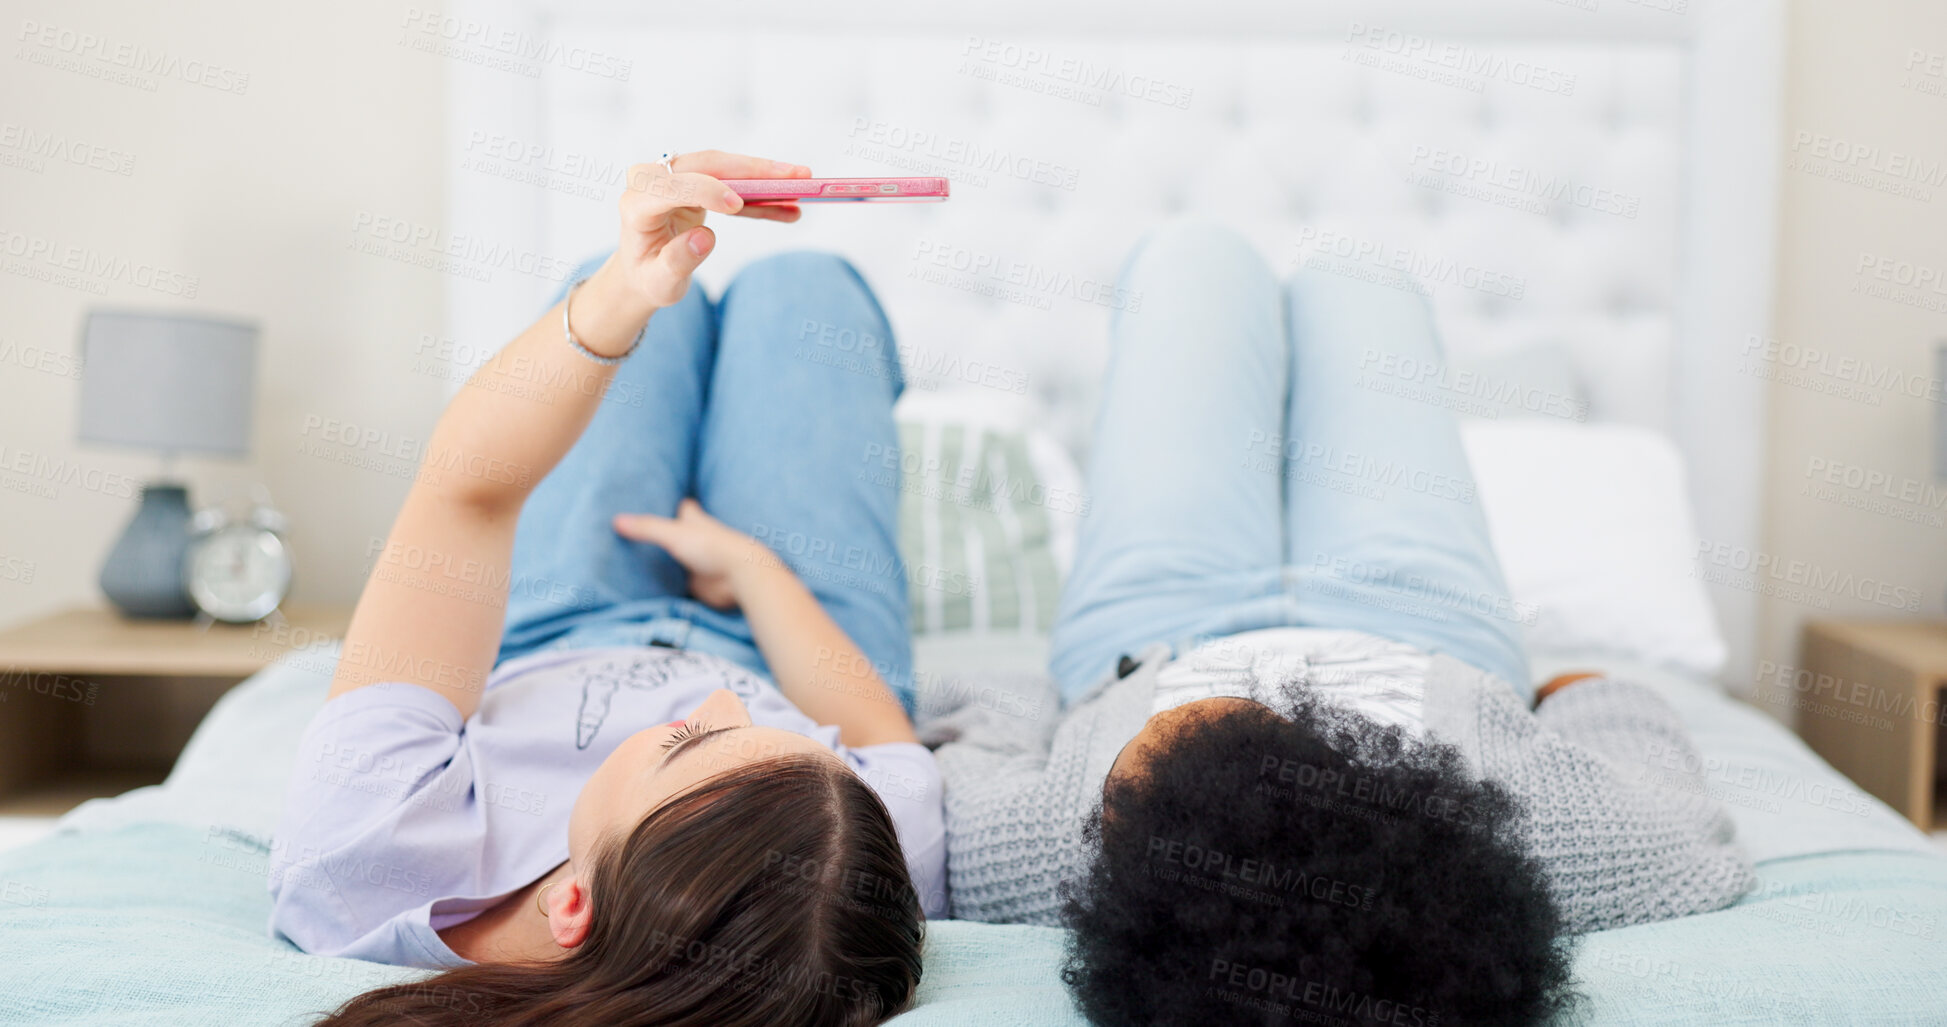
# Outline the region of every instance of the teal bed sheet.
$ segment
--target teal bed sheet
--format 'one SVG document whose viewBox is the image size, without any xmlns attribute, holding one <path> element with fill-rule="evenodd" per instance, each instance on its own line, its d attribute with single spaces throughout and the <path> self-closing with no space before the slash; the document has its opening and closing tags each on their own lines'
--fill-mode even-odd
<svg viewBox="0 0 1947 1027">
<path fill-rule="evenodd" d="M 238 686 L 207 719 L 166 784 L 82 806 L 55 835 L 0 857 L 0 1022 L 58 1025 L 304 1024 L 363 989 L 419 976 L 419 971 L 306 955 L 266 935 L 265 839 L 287 774 L 291 742 L 321 698 L 329 665 L 293 660 Z M 1777 724 L 1715 692 L 1644 670 L 1684 713 L 1708 758 L 1719 763 L 1710 787 L 1732 810 L 1759 864 L 1761 885 L 1737 905 L 1717 913 L 1585 936 L 1577 949 L 1577 986 L 1582 999 L 1565 1024 L 1947 1024 L 1947 860 L 1883 806 L 1855 791 Z M 1065 937 L 1058 930 L 943 921 L 929 925 L 926 972 L 916 1008 L 893 1022 L 900 1025 L 1080 1024 L 1058 978 Z"/>
</svg>

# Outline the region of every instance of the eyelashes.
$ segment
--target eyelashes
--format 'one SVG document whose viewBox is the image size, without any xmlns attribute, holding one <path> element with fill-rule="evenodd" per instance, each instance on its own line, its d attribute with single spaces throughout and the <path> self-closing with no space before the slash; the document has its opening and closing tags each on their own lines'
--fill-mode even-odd
<svg viewBox="0 0 1947 1027">
<path fill-rule="evenodd" d="M 683 741 L 702 733 L 701 729 L 691 724 L 686 722 L 668 739 L 662 745 L 662 749 L 666 752 L 672 749 Z"/>
</svg>

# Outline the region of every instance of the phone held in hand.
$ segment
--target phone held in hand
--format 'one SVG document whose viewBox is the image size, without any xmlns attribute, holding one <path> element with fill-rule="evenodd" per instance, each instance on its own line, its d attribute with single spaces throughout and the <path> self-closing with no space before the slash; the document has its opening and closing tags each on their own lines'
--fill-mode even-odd
<svg viewBox="0 0 1947 1027">
<path fill-rule="evenodd" d="M 726 179 L 722 182 L 740 195 L 746 204 L 775 204 L 782 203 L 890 201 L 922 202 L 943 201 L 949 196 L 948 179 L 941 177 L 749 179 Z"/>
</svg>

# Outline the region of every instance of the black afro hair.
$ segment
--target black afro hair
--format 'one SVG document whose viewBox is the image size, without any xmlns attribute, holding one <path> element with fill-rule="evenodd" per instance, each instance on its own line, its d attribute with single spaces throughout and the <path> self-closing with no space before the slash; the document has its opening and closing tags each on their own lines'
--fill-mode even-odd
<svg viewBox="0 0 1947 1027">
<path fill-rule="evenodd" d="M 1540 864 L 1520 843 L 1521 806 L 1504 788 L 1473 779 L 1457 749 L 1412 739 L 1291 685 L 1284 689 L 1281 714 L 1254 703 L 1187 720 L 1166 745 L 1146 748 L 1136 769 L 1113 778 L 1085 829 L 1092 859 L 1083 879 L 1067 891 L 1064 918 L 1073 934 L 1063 976 L 1087 1018 L 1102 1025 L 1379 1024 L 1396 1027 L 1537 1023 L 1570 1004 L 1571 947 Z"/>
</svg>

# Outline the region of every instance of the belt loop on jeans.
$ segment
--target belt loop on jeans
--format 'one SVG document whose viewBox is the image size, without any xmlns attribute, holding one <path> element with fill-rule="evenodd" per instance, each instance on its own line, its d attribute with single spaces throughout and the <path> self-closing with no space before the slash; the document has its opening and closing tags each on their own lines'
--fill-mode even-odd
<svg viewBox="0 0 1947 1027">
<path fill-rule="evenodd" d="M 690 620 L 678 618 L 662 618 L 653 624 L 652 637 L 648 644 L 654 646 L 681 649 L 687 648 L 688 638 L 694 626 Z"/>
</svg>

